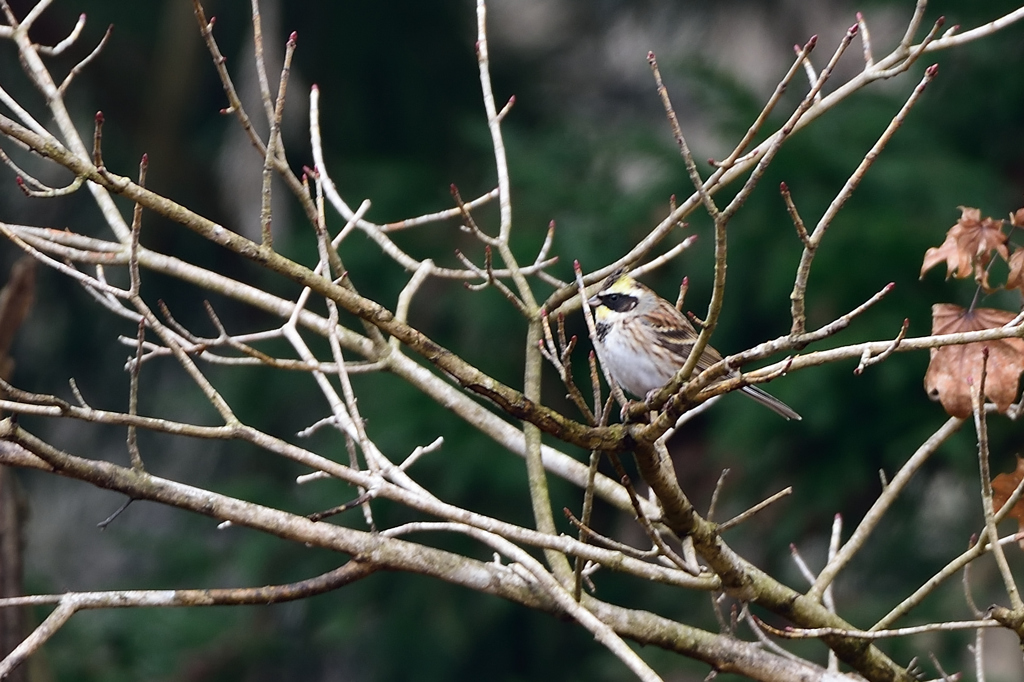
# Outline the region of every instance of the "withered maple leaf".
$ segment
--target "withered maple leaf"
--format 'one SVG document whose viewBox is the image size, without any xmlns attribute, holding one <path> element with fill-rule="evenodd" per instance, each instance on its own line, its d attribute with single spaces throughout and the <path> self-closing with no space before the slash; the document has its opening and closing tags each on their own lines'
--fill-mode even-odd
<svg viewBox="0 0 1024 682">
<path fill-rule="evenodd" d="M 1017 397 L 1019 378 L 1024 369 L 1024 338 L 1008 338 L 998 340 L 946 346 L 930 350 L 931 359 L 924 380 L 925 389 L 931 399 L 940 401 L 946 412 L 952 416 L 966 418 L 972 413 L 971 386 L 980 381 L 984 349 L 989 349 L 985 385 L 985 396 L 996 405 L 1000 412 L 1006 412 Z M 965 309 L 951 304 L 935 304 L 932 308 L 933 316 L 932 333 L 938 335 L 998 328 L 1014 319 L 1015 314 L 1007 311 L 988 308 Z"/>
<path fill-rule="evenodd" d="M 998 513 L 1024 478 L 1024 459 L 1018 455 L 1016 469 L 1011 472 L 999 474 L 992 480 L 993 500 L 994 510 Z M 1018 500 L 1006 515 L 1017 520 L 1019 533 L 1024 532 L 1024 498 Z M 1024 550 L 1024 538 L 1018 541 L 1020 546 Z"/>
<path fill-rule="evenodd" d="M 920 275 L 922 279 L 926 272 L 939 263 L 946 262 L 947 270 L 946 278 L 953 276 L 959 279 L 968 277 L 973 269 L 970 255 L 959 248 L 957 238 L 948 232 L 946 238 L 940 247 L 931 247 L 926 250 Z"/>
<path fill-rule="evenodd" d="M 966 279 L 973 271 L 977 280 L 988 290 L 986 266 L 990 262 L 992 250 L 998 253 L 1004 260 L 1008 259 L 1007 236 L 1002 230 L 1003 221 L 987 217 L 981 219 L 980 209 L 960 206 L 961 216 L 957 223 L 947 231 L 947 235 L 942 245 L 930 248 L 925 253 L 920 276 L 923 277 L 926 272 L 939 263 L 945 262 L 947 266 L 947 279 L 951 276 Z"/>
<path fill-rule="evenodd" d="M 1018 247 L 1013 253 L 1008 260 L 1009 272 L 1007 279 L 1006 286 L 1008 290 L 1016 288 L 1021 290 L 1024 295 L 1024 247 Z M 1017 213 L 1024 213 L 1023 209 Z"/>
</svg>

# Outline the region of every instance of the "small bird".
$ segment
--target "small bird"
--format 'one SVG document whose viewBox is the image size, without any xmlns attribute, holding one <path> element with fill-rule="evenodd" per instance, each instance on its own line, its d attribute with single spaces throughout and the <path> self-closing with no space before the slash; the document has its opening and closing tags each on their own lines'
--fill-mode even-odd
<svg viewBox="0 0 1024 682">
<path fill-rule="evenodd" d="M 670 303 L 626 273 L 615 272 L 605 281 L 600 291 L 588 300 L 589 307 L 593 308 L 596 325 L 596 352 L 617 383 L 628 392 L 640 398 L 665 385 L 686 362 L 698 335 L 690 321 Z M 801 416 L 781 401 L 755 386 L 749 385 L 740 389 L 743 393 L 787 419 L 800 420 Z M 696 366 L 697 373 L 722 360 L 722 356 L 711 346 L 706 346 Z M 734 371 L 725 378 L 739 375 Z"/>
</svg>

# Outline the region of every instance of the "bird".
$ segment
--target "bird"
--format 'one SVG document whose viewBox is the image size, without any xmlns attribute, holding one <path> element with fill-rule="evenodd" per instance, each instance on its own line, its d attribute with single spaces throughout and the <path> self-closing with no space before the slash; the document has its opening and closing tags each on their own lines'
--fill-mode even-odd
<svg viewBox="0 0 1024 682">
<path fill-rule="evenodd" d="M 690 321 L 673 305 L 626 272 L 616 272 L 607 278 L 598 292 L 586 302 L 593 310 L 596 329 L 595 347 L 598 357 L 618 384 L 628 392 L 638 397 L 648 396 L 670 381 L 687 360 L 698 335 Z M 788 420 L 800 420 L 801 416 L 782 401 L 753 385 L 745 385 L 739 391 Z M 696 364 L 696 371 L 701 371 L 722 360 L 722 355 L 708 344 Z M 739 376 L 735 369 L 722 379 Z"/>
</svg>

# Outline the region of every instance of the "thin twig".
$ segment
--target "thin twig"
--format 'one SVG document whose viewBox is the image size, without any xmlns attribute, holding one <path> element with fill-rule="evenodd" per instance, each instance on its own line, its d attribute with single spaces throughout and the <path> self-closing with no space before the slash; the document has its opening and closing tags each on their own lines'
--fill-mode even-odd
<svg viewBox="0 0 1024 682">
<path fill-rule="evenodd" d="M 264 55 L 261 16 L 258 0 L 251 0 L 251 8 L 252 16 L 251 21 L 253 29 L 254 57 L 261 98 L 269 128 L 273 125 L 275 118 L 275 108 L 274 99 L 271 94 Z"/>
<path fill-rule="evenodd" d="M 730 470 L 729 468 L 724 468 L 721 473 L 718 479 L 711 498 L 706 516 L 706 520 L 713 521 L 720 494 Z"/>
<path fill-rule="evenodd" d="M 980 374 L 971 390 L 971 398 L 978 441 L 978 449 L 981 484 L 981 493 L 987 533 L 990 540 L 998 537 L 993 506 L 993 497 L 990 467 L 986 412 L 983 406 L 985 398 L 985 387 L 989 356 L 988 347 L 983 348 Z M 1001 546 L 994 543 L 993 553 L 1013 609 L 1017 614 L 1024 614 L 1024 605 L 1008 562 Z"/>
<path fill-rule="evenodd" d="M 83 59 L 72 68 L 58 88 L 58 95 L 63 97 L 75 77 L 85 69 L 100 53 L 110 38 L 114 26 L 111 23 L 108 27 L 102 38 L 95 48 Z"/>
<path fill-rule="evenodd" d="M 892 624 L 915 608 L 940 585 L 979 557 L 992 550 L 992 543 L 988 542 L 987 533 L 983 533 L 969 549 L 952 560 L 938 572 L 926 581 L 912 594 L 897 605 L 870 629 L 872 630 L 889 628 Z M 1018 532 L 1001 538 L 994 544 L 1003 545 L 1017 542 L 1023 537 Z"/>
<path fill-rule="evenodd" d="M 911 109 L 920 97 L 926 87 L 938 72 L 937 65 L 933 65 L 926 70 L 924 76 L 900 110 L 891 121 L 831 203 L 808 238 L 797 271 L 791 296 L 792 335 L 804 333 L 806 324 L 805 301 L 806 291 L 811 265 L 817 249 L 833 219 L 858 186 L 868 169 L 903 122 Z"/>
<path fill-rule="evenodd" d="M 805 248 L 813 250 L 815 247 L 811 241 L 804 223 L 796 207 L 787 184 L 783 181 L 780 185 L 780 192 L 783 198 L 792 221 L 796 230 L 797 234 Z"/>
<path fill-rule="evenodd" d="M 18 186 L 26 196 L 34 198 L 50 198 L 69 195 L 77 191 L 84 183 L 85 177 L 81 175 L 75 177 L 70 184 L 62 188 L 50 188 L 15 164 L 4 151 L 0 148 L 0 160 L 17 173 L 16 182 Z M 31 188 L 27 185 L 32 185 L 35 189 Z"/>
<path fill-rule="evenodd" d="M 801 575 L 806 579 L 810 586 L 814 583 L 816 576 L 810 569 L 806 562 L 803 558 L 795 544 L 790 543 L 790 554 Z"/>
<path fill-rule="evenodd" d="M 827 64 L 815 81 L 809 91 L 767 147 L 742 186 L 723 211 L 723 220 L 727 220 L 741 208 L 778 152 L 794 131 L 812 106 L 823 104 L 820 95 L 822 89 L 831 76 L 837 63 L 844 53 L 857 32 L 857 25 L 849 28 Z"/>
<path fill-rule="evenodd" d="M 437 451 L 444 445 L 444 439 L 442 436 L 438 436 L 436 439 L 426 446 L 417 446 L 404 461 L 397 467 L 404 472 L 423 456 Z"/>
<path fill-rule="evenodd" d="M 856 14 L 859 28 L 859 32 L 863 48 L 865 67 L 869 69 L 874 66 L 875 61 L 873 56 L 869 30 L 865 19 L 862 13 L 858 11 Z"/>
<path fill-rule="evenodd" d="M 594 485 L 601 456 L 601 451 L 595 450 L 590 453 L 587 484 L 584 490 L 584 497 L 581 515 L 579 541 L 585 542 L 587 536 L 582 529 L 590 526 L 594 499 Z M 582 594 L 583 571 L 585 563 L 581 557 L 576 557 L 574 564 L 574 575 L 573 596 L 578 602 L 581 598 Z"/>
<path fill-rule="evenodd" d="M 297 34 L 293 31 L 286 44 L 285 56 L 280 78 L 279 86 L 268 138 L 262 176 L 261 205 L 261 212 L 260 219 L 261 223 L 262 245 L 269 249 L 272 245 L 271 217 L 272 219 L 271 202 L 273 172 L 275 168 L 275 161 L 280 153 L 283 157 L 283 142 L 280 131 L 281 122 L 292 58 L 296 46 Z M 258 17 L 258 13 L 254 8 L 254 19 Z"/>
<path fill-rule="evenodd" d="M 576 518 L 568 508 L 563 508 L 563 512 L 570 524 L 579 530 L 582 537 L 586 537 L 588 541 L 591 540 L 595 543 L 628 556 L 644 560 L 651 559 L 659 555 L 661 551 L 657 546 L 652 544 L 651 549 L 641 550 L 603 535 L 586 525 Z"/>
<path fill-rule="evenodd" d="M 409 309 L 413 298 L 420 287 L 432 273 L 434 266 L 433 261 L 429 259 L 425 259 L 413 274 L 399 295 L 395 310 L 396 319 L 407 322 Z M 399 339 L 393 337 L 388 341 L 393 351 L 398 350 L 400 343 Z"/>
<path fill-rule="evenodd" d="M 972 654 L 975 666 L 976 682 L 986 682 L 984 663 L 984 629 L 978 628 L 975 634 L 975 641 L 974 645 L 968 647 Z"/>
<path fill-rule="evenodd" d="M 138 383 L 143 351 L 143 343 L 145 336 L 145 321 L 140 318 L 137 335 L 137 349 L 134 363 L 130 363 L 130 381 L 129 410 L 128 414 L 133 416 L 137 414 L 138 392 Z M 143 470 L 144 466 L 138 446 L 136 428 L 134 424 L 130 424 L 127 428 L 127 445 L 132 469 Z"/>
<path fill-rule="evenodd" d="M 102 138 L 102 128 L 104 121 L 104 116 L 100 110 L 94 115 L 94 126 L 93 145 L 92 160 L 95 167 L 100 168 L 104 167 L 101 148 Z"/>
<path fill-rule="evenodd" d="M 38 45 L 37 49 L 40 54 L 48 56 L 57 56 L 61 54 L 75 43 L 80 36 L 86 24 L 86 13 L 81 13 L 75 25 L 69 35 L 53 46 Z"/>
<path fill-rule="evenodd" d="M 208 22 L 200 0 L 193 0 L 194 14 L 227 98 L 229 106 L 220 112 L 224 114 L 235 114 L 239 122 L 251 143 L 263 160 L 267 159 L 267 146 L 260 138 L 242 104 L 226 66 L 226 59 L 220 51 L 212 32 L 214 23 L 212 19 Z M 275 169 L 280 175 L 288 188 L 301 204 L 308 220 L 313 224 L 316 220 L 316 207 L 300 179 L 293 173 L 279 147 L 279 152 L 270 157 Z"/>
<path fill-rule="evenodd" d="M 759 625 L 760 621 L 757 621 L 750 612 L 748 604 L 744 604 L 740 612 L 740 618 L 746 622 L 753 633 L 765 648 L 781 656 L 794 660 L 802 661 L 805 660 L 784 649 L 776 643 L 768 638 L 763 630 Z"/>
<path fill-rule="evenodd" d="M 963 425 L 964 419 L 952 417 L 927 439 L 900 469 L 870 508 L 847 541 L 821 572 L 808 594 L 811 598 L 820 599 L 825 589 L 863 546 L 886 512 L 902 492 L 913 476 L 935 451 Z"/>
<path fill-rule="evenodd" d="M 832 561 L 835 557 L 840 546 L 842 526 L 842 517 L 839 513 L 835 514 L 830 538 L 828 556 L 828 561 Z M 823 594 L 823 603 L 830 612 L 836 613 L 836 609 L 833 592 L 834 583 L 830 583 L 826 588 Z M 839 659 L 834 650 L 830 649 L 828 653 L 828 661 L 827 668 L 830 672 L 839 673 Z"/>
<path fill-rule="evenodd" d="M 666 87 L 663 81 L 654 52 L 648 52 L 647 59 L 656 83 L 656 87 L 666 113 L 673 136 L 683 158 L 689 176 L 708 213 L 714 220 L 718 214 L 718 210 L 705 186 L 690 150 L 683 135 Z"/>
<path fill-rule="evenodd" d="M 792 628 L 778 629 L 753 616 L 759 626 L 774 635 L 786 639 L 810 639 L 834 635 L 867 640 L 875 640 L 929 633 L 968 630 L 979 628 L 1002 627 L 999 623 L 993 620 L 949 621 L 918 626 L 886 630 L 869 631 L 828 627 L 816 628 Z"/>
<path fill-rule="evenodd" d="M 800 45 L 794 45 L 793 49 L 803 67 L 809 83 L 812 87 L 818 79 L 818 75 L 810 59 L 809 55 L 804 55 L 801 57 L 803 50 Z M 819 103 L 821 99 L 820 89 L 814 96 L 815 103 Z"/>
<path fill-rule="evenodd" d="M 544 338 L 540 345 L 541 352 L 544 358 L 555 367 L 567 391 L 567 395 L 583 416 L 584 420 L 591 425 L 598 425 L 598 419 L 595 411 L 588 406 L 580 390 L 576 385 L 572 375 L 571 355 L 576 345 L 576 336 L 566 341 L 564 317 L 560 315 L 558 319 L 559 337 L 557 346 L 551 329 L 550 320 L 546 312 L 542 310 L 541 319 Z M 595 410 L 599 409 L 599 405 L 595 405 Z M 600 400 L 599 394 L 595 399 Z"/>
<path fill-rule="evenodd" d="M 814 49 L 818 37 L 813 35 L 798 53 L 795 60 L 787 72 L 777 84 L 775 90 L 741 140 L 727 158 L 718 164 L 719 168 L 724 170 L 732 167 L 759 131 L 786 90 L 801 65 Z M 671 211 L 675 213 L 675 206 Z"/>
<path fill-rule="evenodd" d="M 898 349 L 900 344 L 905 337 L 909 327 L 909 318 L 905 318 L 900 331 L 889 347 L 876 355 L 871 355 L 871 349 L 866 348 L 857 367 L 854 370 L 854 374 L 860 375 L 866 367 L 881 362 L 887 358 Z"/>
<path fill-rule="evenodd" d="M 698 239 L 698 235 L 690 235 L 674 246 L 663 254 L 642 265 L 635 268 L 631 271 L 631 275 L 635 277 L 640 277 L 672 261 L 678 255 L 691 246 Z"/>
<path fill-rule="evenodd" d="M 723 532 L 738 525 L 769 506 L 775 502 L 793 493 L 793 488 L 790 486 L 778 492 L 731 519 L 719 525 L 719 531 Z"/>
<path fill-rule="evenodd" d="M 661 553 L 665 557 L 679 568 L 695 576 L 700 574 L 699 567 L 691 565 L 676 553 L 667 543 L 644 512 L 639 500 L 628 476 L 622 476 L 622 482 L 628 493 L 633 504 L 637 519 L 650 540 L 657 546 Z"/>
</svg>

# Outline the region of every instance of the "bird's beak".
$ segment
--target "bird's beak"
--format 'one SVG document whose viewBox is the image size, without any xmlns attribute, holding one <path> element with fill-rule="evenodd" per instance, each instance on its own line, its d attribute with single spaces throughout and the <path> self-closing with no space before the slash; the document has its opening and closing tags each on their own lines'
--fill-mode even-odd
<svg viewBox="0 0 1024 682">
<path fill-rule="evenodd" d="M 601 301 L 598 295 L 594 295 L 587 301 L 588 305 L 592 308 L 596 308 L 601 305 Z"/>
</svg>

